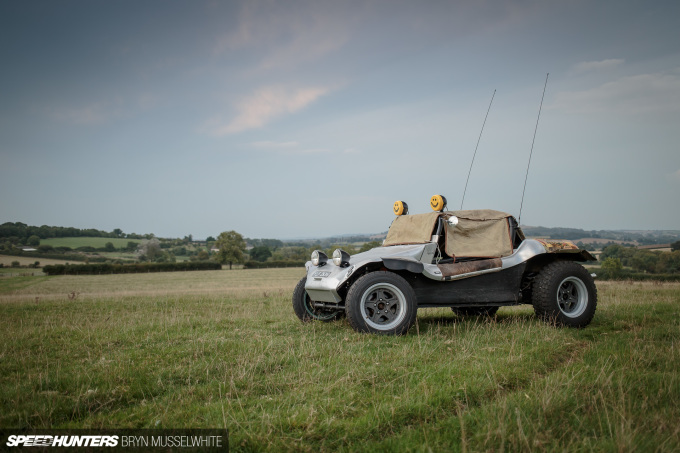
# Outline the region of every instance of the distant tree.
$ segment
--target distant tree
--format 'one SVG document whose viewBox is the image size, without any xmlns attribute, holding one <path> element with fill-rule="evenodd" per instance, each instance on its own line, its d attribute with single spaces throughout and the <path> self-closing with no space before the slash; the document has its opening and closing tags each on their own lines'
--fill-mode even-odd
<svg viewBox="0 0 680 453">
<path fill-rule="evenodd" d="M 664 252 L 659 255 L 659 257 L 656 268 L 656 272 L 661 273 L 676 273 L 680 272 L 680 251 L 675 251 L 671 252 Z"/>
<path fill-rule="evenodd" d="M 32 246 L 39 246 L 40 244 L 40 239 L 37 235 L 33 235 L 29 237 L 26 243 L 27 245 Z"/>
<path fill-rule="evenodd" d="M 207 237 L 206 242 L 215 242 L 216 239 L 214 237 L 210 236 L 208 236 L 208 239 Z"/>
<path fill-rule="evenodd" d="M 20 262 L 18 261 L 12 261 L 11 263 L 11 267 L 13 268 L 17 268 L 20 267 Z"/>
<path fill-rule="evenodd" d="M 190 233 L 189 235 L 185 236 L 182 241 L 186 244 L 191 243 L 193 241 L 193 237 Z"/>
<path fill-rule="evenodd" d="M 674 251 L 680 251 L 680 240 L 672 243 L 671 244 L 671 250 Z"/>
<path fill-rule="evenodd" d="M 207 261 L 209 258 L 209 253 L 205 250 L 200 250 L 197 254 L 192 257 L 192 260 L 199 261 Z"/>
<path fill-rule="evenodd" d="M 252 260 L 263 262 L 273 255 L 272 254 L 271 250 L 266 246 L 258 246 L 253 248 L 248 252 Z"/>
<path fill-rule="evenodd" d="M 613 278 L 619 276 L 623 268 L 622 264 L 620 260 L 621 259 L 609 257 L 604 260 L 601 266 L 602 270 L 608 277 Z"/>
<path fill-rule="evenodd" d="M 372 241 L 363 244 L 359 251 L 359 253 L 367 251 L 380 246 L 382 245 L 382 242 L 378 241 Z"/>
<path fill-rule="evenodd" d="M 104 248 L 106 252 L 113 252 L 116 250 L 114 244 L 111 242 L 106 242 Z"/>
<path fill-rule="evenodd" d="M 638 250 L 633 256 L 630 260 L 630 265 L 634 270 L 652 273 L 656 272 L 657 263 L 659 259 L 660 252 L 656 252 L 645 250 Z"/>
<path fill-rule="evenodd" d="M 38 251 L 42 253 L 54 252 L 54 247 L 50 245 L 44 244 L 39 246 L 38 247 Z"/>
<path fill-rule="evenodd" d="M 138 244 L 137 242 L 132 241 L 128 241 L 126 248 L 127 251 L 133 251 L 137 248 Z"/>
<path fill-rule="evenodd" d="M 218 250 L 215 255 L 218 262 L 223 263 L 229 263 L 230 270 L 234 262 L 239 263 L 243 261 L 243 255 L 246 245 L 242 235 L 232 230 L 227 232 L 222 232 L 218 237 L 214 245 Z"/>
<path fill-rule="evenodd" d="M 355 247 L 350 244 L 345 244 L 343 245 L 332 245 L 328 248 L 326 249 L 326 253 L 329 258 L 331 258 L 334 251 L 339 248 L 351 255 L 357 253 Z"/>
<path fill-rule="evenodd" d="M 182 246 L 177 246 L 172 249 L 172 253 L 177 256 L 185 256 L 188 254 L 187 251 L 186 247 Z"/>
<path fill-rule="evenodd" d="M 157 238 L 153 238 L 148 240 L 144 240 L 138 245 L 137 250 L 138 259 L 141 261 L 155 261 L 163 256 L 163 252 L 160 246 L 160 242 Z"/>
<path fill-rule="evenodd" d="M 123 231 L 119 228 L 117 228 L 112 231 L 114 237 L 123 237 L 124 235 Z"/>
</svg>

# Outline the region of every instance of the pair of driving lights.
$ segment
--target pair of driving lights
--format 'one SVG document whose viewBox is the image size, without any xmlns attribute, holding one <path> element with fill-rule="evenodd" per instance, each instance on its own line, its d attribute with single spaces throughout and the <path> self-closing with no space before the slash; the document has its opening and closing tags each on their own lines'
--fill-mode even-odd
<svg viewBox="0 0 680 453">
<path fill-rule="evenodd" d="M 339 267 L 345 267 L 349 266 L 350 255 L 346 252 L 341 249 L 337 249 L 333 252 L 332 259 L 334 264 Z M 328 260 L 328 256 L 323 252 L 319 250 L 315 250 L 311 255 L 311 261 L 314 266 L 324 266 Z"/>
</svg>

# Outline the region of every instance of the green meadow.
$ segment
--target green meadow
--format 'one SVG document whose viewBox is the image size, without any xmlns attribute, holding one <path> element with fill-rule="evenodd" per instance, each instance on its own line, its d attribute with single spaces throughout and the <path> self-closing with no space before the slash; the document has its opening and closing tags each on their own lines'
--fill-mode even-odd
<svg viewBox="0 0 680 453">
<path fill-rule="evenodd" d="M 97 276 L 0 277 L 0 428 L 92 427 L 101 428 L 229 428 L 231 451 L 669 451 L 680 451 L 680 283 L 599 282 L 599 307 L 591 326 L 581 330 L 552 328 L 536 319 L 530 306 L 502 308 L 495 319 L 459 319 L 448 309 L 420 309 L 417 324 L 403 338 L 356 334 L 345 321 L 301 324 L 293 313 L 290 296 L 304 269 L 266 269 Z"/>
</svg>

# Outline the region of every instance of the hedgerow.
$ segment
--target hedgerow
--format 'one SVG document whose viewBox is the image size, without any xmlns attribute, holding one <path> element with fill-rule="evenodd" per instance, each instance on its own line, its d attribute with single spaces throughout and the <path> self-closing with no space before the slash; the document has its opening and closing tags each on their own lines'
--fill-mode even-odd
<svg viewBox="0 0 680 453">
<path fill-rule="evenodd" d="M 254 261 L 251 260 L 244 263 L 243 268 L 246 269 L 279 268 L 304 267 L 305 263 L 304 261 L 268 261 L 264 262 Z"/>
<path fill-rule="evenodd" d="M 101 263 L 93 264 L 84 264 L 48 265 L 43 267 L 43 272 L 48 275 L 87 275 L 110 274 L 140 273 L 163 272 L 186 271 L 209 270 L 220 270 L 222 267 L 220 263 L 209 261 L 184 261 L 186 262 L 168 263 L 146 263 L 124 264 Z"/>
</svg>

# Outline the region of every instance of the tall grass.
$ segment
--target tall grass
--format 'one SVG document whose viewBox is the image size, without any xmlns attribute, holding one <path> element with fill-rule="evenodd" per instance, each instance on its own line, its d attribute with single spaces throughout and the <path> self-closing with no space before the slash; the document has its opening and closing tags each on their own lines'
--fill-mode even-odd
<svg viewBox="0 0 680 453">
<path fill-rule="evenodd" d="M 461 320 L 445 309 L 423 309 L 409 335 L 398 338 L 356 334 L 346 322 L 301 324 L 293 314 L 289 296 L 302 271 L 296 269 L 180 273 L 176 275 L 128 275 L 38 278 L 0 289 L 0 329 L 3 340 L 0 350 L 0 427 L 228 427 L 233 451 L 287 450 L 292 451 L 486 451 L 490 450 L 673 451 L 680 449 L 680 308 L 680 284 L 599 283 L 600 303 L 593 324 L 584 330 L 557 329 L 536 321 L 530 307 L 503 308 L 493 320 Z"/>
</svg>

